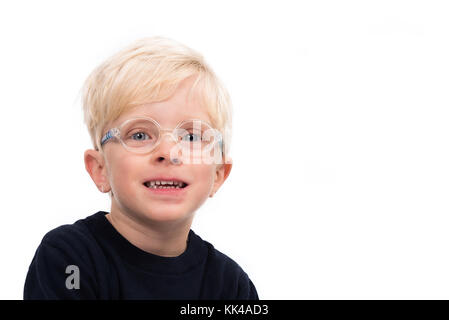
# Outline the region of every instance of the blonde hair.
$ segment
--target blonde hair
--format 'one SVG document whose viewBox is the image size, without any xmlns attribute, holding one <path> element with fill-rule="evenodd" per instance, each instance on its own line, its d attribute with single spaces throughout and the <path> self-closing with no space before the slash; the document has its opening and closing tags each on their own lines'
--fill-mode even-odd
<svg viewBox="0 0 449 320">
<path fill-rule="evenodd" d="M 227 91 L 213 71 L 208 65 L 201 54 L 182 44 L 169 38 L 157 37 L 149 37 L 137 41 L 117 53 L 95 68 L 85 81 L 82 91 L 82 99 L 84 118 L 95 150 L 102 150 L 100 143 L 105 127 L 129 109 L 142 104 L 166 100 L 174 93 L 179 83 L 190 76 L 196 77 L 193 87 L 198 90 L 200 100 L 204 105 L 211 119 L 212 125 L 223 134 L 224 158 L 229 151 L 232 128 L 232 107 L 229 95 Z"/>
</svg>

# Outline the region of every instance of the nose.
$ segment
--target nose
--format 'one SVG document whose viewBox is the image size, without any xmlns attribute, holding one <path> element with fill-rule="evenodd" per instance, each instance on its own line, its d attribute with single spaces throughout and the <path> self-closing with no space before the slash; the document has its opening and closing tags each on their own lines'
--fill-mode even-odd
<svg viewBox="0 0 449 320">
<path fill-rule="evenodd" d="M 153 151 L 153 161 L 160 163 L 169 162 L 173 164 L 180 164 L 180 158 L 176 152 L 176 148 L 177 142 L 171 133 L 163 133 L 160 138 L 160 142 Z"/>
</svg>

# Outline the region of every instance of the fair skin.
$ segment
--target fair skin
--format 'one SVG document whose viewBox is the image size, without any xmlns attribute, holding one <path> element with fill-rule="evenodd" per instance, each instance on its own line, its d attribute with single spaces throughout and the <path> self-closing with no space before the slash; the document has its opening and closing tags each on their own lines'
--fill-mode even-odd
<svg viewBox="0 0 449 320">
<path fill-rule="evenodd" d="M 86 150 L 84 154 L 85 167 L 97 187 L 104 192 L 112 192 L 110 213 L 105 216 L 118 232 L 132 244 L 144 251 L 164 257 L 177 257 L 185 251 L 189 232 L 195 212 L 208 198 L 213 196 L 228 177 L 232 167 L 232 159 L 227 159 L 223 164 L 189 163 L 174 164 L 170 159 L 170 151 L 176 143 L 166 135 L 157 148 L 147 154 L 135 154 L 125 149 L 115 138 L 103 145 L 103 153 L 92 149 Z M 194 118 L 212 122 L 207 112 L 195 95 L 188 96 L 194 78 L 188 78 L 181 82 L 174 95 L 164 101 L 140 105 L 123 114 L 116 120 L 107 126 L 104 131 L 117 126 L 127 119 L 138 116 L 146 116 L 155 119 L 164 128 L 174 128 L 182 120 Z M 178 177 L 189 184 L 182 196 L 174 197 L 154 195 L 143 184 L 147 178 L 156 176 L 170 176 Z"/>
</svg>

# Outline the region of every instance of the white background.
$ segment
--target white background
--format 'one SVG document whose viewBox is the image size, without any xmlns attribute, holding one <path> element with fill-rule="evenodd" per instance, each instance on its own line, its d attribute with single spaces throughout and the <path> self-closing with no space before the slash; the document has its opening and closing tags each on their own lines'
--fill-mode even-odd
<svg viewBox="0 0 449 320">
<path fill-rule="evenodd" d="M 449 73 L 449 5 L 444 1 L 57 1 L 2 1 L 0 5 L 0 30 L 1 150 L 0 299 L 22 299 L 24 281 L 31 259 L 44 234 L 59 225 L 73 222 L 101 210 L 109 211 L 109 197 L 99 192 L 84 169 L 83 151 L 92 147 L 82 117 L 79 92 L 84 80 L 94 67 L 127 44 L 142 37 L 157 35 L 173 38 L 201 52 L 227 86 L 234 104 L 234 128 L 231 154 L 234 161 L 232 173 L 222 189 L 198 211 L 192 229 L 240 264 L 253 281 L 262 299 L 449 299 L 448 217 L 449 171 L 448 133 Z"/>
</svg>

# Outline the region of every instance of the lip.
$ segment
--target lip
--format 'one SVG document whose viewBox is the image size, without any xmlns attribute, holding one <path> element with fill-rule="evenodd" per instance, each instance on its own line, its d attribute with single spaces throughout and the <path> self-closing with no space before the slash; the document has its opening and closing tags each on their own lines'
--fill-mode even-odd
<svg viewBox="0 0 449 320">
<path fill-rule="evenodd" d="M 190 183 L 182 179 L 176 177 L 162 176 L 158 176 L 156 177 L 151 177 L 144 180 L 143 183 L 154 180 L 163 181 L 178 181 L 186 183 L 188 186 L 189 184 Z"/>
<path fill-rule="evenodd" d="M 143 187 L 147 189 L 151 194 L 159 195 L 172 196 L 177 197 L 181 196 L 186 193 L 186 189 L 188 189 L 190 185 L 185 186 L 187 187 L 177 189 L 175 188 L 165 188 L 167 189 L 159 188 L 150 188 L 143 185 Z"/>
<path fill-rule="evenodd" d="M 157 177 L 153 177 L 145 179 L 143 183 L 143 187 L 147 189 L 151 194 L 160 195 L 170 196 L 174 196 L 176 197 L 181 196 L 185 193 L 187 188 L 189 188 L 190 184 L 184 180 L 179 178 L 173 177 L 163 176 L 165 177 L 159 176 Z M 145 185 L 145 182 L 152 181 L 152 180 L 173 181 L 178 181 L 183 182 L 187 184 L 186 187 L 177 189 L 175 188 L 169 188 L 165 189 L 161 188 L 150 188 Z"/>
</svg>

